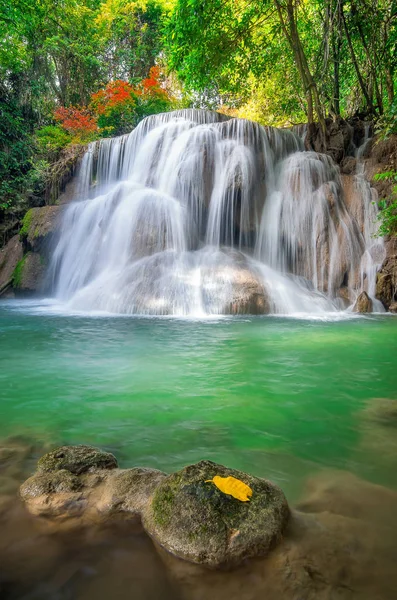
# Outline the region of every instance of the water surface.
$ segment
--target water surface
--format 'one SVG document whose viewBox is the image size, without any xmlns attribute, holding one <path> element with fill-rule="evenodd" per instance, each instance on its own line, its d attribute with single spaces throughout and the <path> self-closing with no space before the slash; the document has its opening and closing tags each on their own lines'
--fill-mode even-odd
<svg viewBox="0 0 397 600">
<path fill-rule="evenodd" d="M 377 442 L 379 431 L 364 418 L 378 398 L 397 398 L 397 373 L 395 363 L 397 348 L 397 319 L 390 315 L 317 320 L 275 317 L 226 318 L 202 320 L 73 315 L 62 314 L 46 303 L 3 301 L 0 306 L 0 437 L 22 432 L 47 443 L 92 444 L 114 451 L 122 466 L 141 465 L 155 467 L 170 472 L 199 459 L 206 458 L 277 481 L 292 500 L 300 492 L 303 480 L 313 472 L 329 467 L 351 471 L 366 479 L 392 487 L 397 486 L 397 475 L 390 439 Z"/>
</svg>

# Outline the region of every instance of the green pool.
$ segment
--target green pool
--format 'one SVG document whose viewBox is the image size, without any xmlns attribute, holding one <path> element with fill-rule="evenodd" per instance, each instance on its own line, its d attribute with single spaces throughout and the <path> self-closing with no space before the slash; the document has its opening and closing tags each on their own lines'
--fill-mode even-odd
<svg viewBox="0 0 397 600">
<path fill-rule="evenodd" d="M 290 497 L 298 494 L 303 481 L 309 474 L 324 468 L 347 469 L 373 481 L 397 487 L 396 463 L 390 458 L 394 451 L 383 453 L 382 438 L 363 415 L 374 398 L 397 398 L 397 318 L 390 315 L 324 320 L 303 320 L 271 317 L 210 319 L 206 321 L 152 318 L 64 315 L 45 303 L 3 301 L 0 306 L 0 437 L 24 433 L 44 442 L 93 444 L 114 451 L 123 466 L 138 464 L 172 471 L 188 463 L 207 458 L 272 479 L 280 484 Z"/>
</svg>

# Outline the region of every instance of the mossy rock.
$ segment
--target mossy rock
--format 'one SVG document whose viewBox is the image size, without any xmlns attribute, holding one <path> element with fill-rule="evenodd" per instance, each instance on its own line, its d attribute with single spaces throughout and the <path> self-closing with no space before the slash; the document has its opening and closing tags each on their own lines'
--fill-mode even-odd
<svg viewBox="0 0 397 600">
<path fill-rule="evenodd" d="M 45 265 L 41 255 L 35 252 L 28 252 L 17 264 L 13 273 L 12 284 L 15 291 L 21 295 L 30 295 L 42 291 L 45 277 Z"/>
<path fill-rule="evenodd" d="M 25 249 L 40 253 L 47 256 L 51 249 L 54 237 L 58 233 L 61 222 L 61 215 L 63 210 L 62 206 L 53 205 L 30 209 L 25 215 L 22 221 L 22 226 L 20 232 L 20 237 L 24 244 Z"/>
<path fill-rule="evenodd" d="M 100 469 L 114 469 L 118 466 L 116 458 L 110 453 L 101 450 L 91 446 L 81 445 L 77 446 L 62 446 L 48 453 L 39 459 L 38 464 L 37 471 L 43 473 L 53 472 L 66 469 L 65 470 L 77 475 L 82 473 L 91 472 Z"/>
<path fill-rule="evenodd" d="M 23 500 L 25 501 L 31 498 L 36 498 L 43 495 L 58 493 L 75 492 L 81 489 L 82 483 L 78 477 L 65 469 L 61 469 L 55 473 L 45 473 L 37 474 L 31 477 L 22 484 L 20 488 L 20 494 Z"/>
<path fill-rule="evenodd" d="M 280 540 L 289 519 L 289 507 L 282 490 L 270 482 L 223 466 L 209 461 L 201 461 L 165 478 L 156 489 L 143 514 L 143 521 L 145 529 L 160 545 L 174 555 L 193 562 L 211 567 L 223 567 L 234 566 L 251 557 L 266 555 Z M 250 501 L 244 502 L 222 492 L 210 480 L 217 475 L 223 477 L 233 477 L 248 485 L 253 490 Z"/>
</svg>

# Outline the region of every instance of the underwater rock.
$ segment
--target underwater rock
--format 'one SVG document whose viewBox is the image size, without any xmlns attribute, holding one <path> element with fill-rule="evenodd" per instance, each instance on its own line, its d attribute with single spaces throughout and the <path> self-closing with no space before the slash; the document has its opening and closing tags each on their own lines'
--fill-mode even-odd
<svg viewBox="0 0 397 600">
<path fill-rule="evenodd" d="M 251 557 L 266 555 L 281 540 L 283 532 L 289 520 L 289 507 L 282 490 L 268 481 L 217 464 L 210 461 L 201 461 L 165 478 L 156 489 L 143 514 L 143 523 L 146 530 L 160 545 L 174 555 L 192 562 L 212 567 L 223 567 L 234 566 Z M 243 501 L 222 491 L 211 481 L 215 476 L 236 478 L 251 488 L 253 496 L 247 501 Z"/>
<path fill-rule="evenodd" d="M 49 472 L 53 472 L 61 470 L 65 470 L 77 475 L 99 469 L 112 469 L 117 468 L 118 464 L 116 458 L 111 454 L 91 446 L 81 445 L 77 446 L 62 446 L 48 453 L 38 460 L 38 473 Z"/>
<path fill-rule="evenodd" d="M 359 295 L 355 303 L 353 308 L 353 312 L 360 313 L 368 313 L 372 312 L 373 306 L 372 300 L 369 298 L 368 294 L 364 291 L 359 294 Z"/>
<path fill-rule="evenodd" d="M 364 411 L 362 411 L 362 415 L 368 422 L 372 422 L 387 427 L 392 427 L 397 428 L 397 399 L 381 398 L 370 399 Z"/>
</svg>

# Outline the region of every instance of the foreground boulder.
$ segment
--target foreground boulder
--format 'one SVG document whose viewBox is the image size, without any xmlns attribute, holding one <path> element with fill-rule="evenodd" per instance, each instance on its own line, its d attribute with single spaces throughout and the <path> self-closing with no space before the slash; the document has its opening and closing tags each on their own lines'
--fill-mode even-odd
<svg viewBox="0 0 397 600">
<path fill-rule="evenodd" d="M 115 457 L 111 454 L 90 446 L 63 446 L 46 454 L 39 460 L 36 473 L 21 485 L 20 495 L 29 511 L 36 516 L 45 517 L 48 523 L 64 522 L 69 527 L 88 525 L 93 522 L 107 521 L 121 514 L 125 517 L 140 521 L 141 513 L 153 491 L 166 474 L 154 469 L 133 468 L 124 470 L 119 469 Z"/>
<path fill-rule="evenodd" d="M 21 485 L 19 493 L 29 512 L 50 527 L 80 528 L 97 523 L 108 523 L 116 518 L 143 525 L 147 532 L 160 546 L 176 556 L 204 566 L 223 567 L 237 565 L 247 558 L 266 555 L 281 539 L 290 515 L 288 504 L 281 489 L 266 480 L 207 461 L 201 461 L 169 476 L 157 470 L 138 467 L 120 470 L 113 455 L 90 446 L 63 446 L 45 455 L 39 460 L 36 473 Z"/>
<path fill-rule="evenodd" d="M 116 458 L 111 453 L 105 452 L 90 446 L 82 445 L 80 446 L 63 446 L 43 456 L 38 462 L 38 472 L 49 473 L 64 470 L 77 475 L 99 469 L 113 469 L 118 467 Z"/>
<path fill-rule="evenodd" d="M 165 478 L 156 489 L 144 513 L 144 526 L 147 532 L 164 548 L 174 555 L 192 562 L 212 567 L 221 567 L 235 565 L 250 557 L 266 555 L 281 539 L 289 518 L 289 508 L 282 490 L 266 480 L 254 477 L 209 461 L 201 461 Z M 214 482 L 215 477 L 225 478 L 233 477 L 253 490 L 250 499 L 243 500 L 231 495 L 232 489 L 223 492 Z"/>
</svg>

